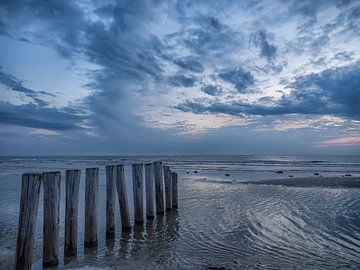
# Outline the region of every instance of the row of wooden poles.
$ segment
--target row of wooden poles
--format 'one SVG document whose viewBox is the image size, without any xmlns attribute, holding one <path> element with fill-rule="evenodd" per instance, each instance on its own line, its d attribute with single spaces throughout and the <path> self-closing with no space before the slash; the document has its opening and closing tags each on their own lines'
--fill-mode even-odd
<svg viewBox="0 0 360 270">
<path fill-rule="evenodd" d="M 20 208 L 16 255 L 16 269 L 30 269 L 32 264 L 34 238 L 41 183 L 43 183 L 44 205 L 43 234 L 43 267 L 56 266 L 59 262 L 59 230 L 60 208 L 60 192 L 61 172 L 46 172 L 42 173 L 23 173 L 22 180 Z M 156 215 L 162 215 L 167 210 L 178 207 L 177 173 L 171 171 L 169 166 L 164 165 L 159 161 L 145 164 L 146 218 L 153 219 Z M 115 232 L 115 220 L 114 216 L 115 202 L 115 189 L 117 192 L 122 226 L 122 230 L 131 230 L 131 225 L 124 170 L 124 165 L 108 165 L 106 169 L 106 236 L 112 236 Z M 79 193 L 81 170 L 66 170 L 65 229 L 64 256 L 73 256 L 77 255 L 77 236 Z M 85 214 L 84 247 L 96 247 L 98 243 L 98 220 L 97 216 L 98 208 L 99 168 L 86 168 L 85 173 Z M 144 208 L 143 197 L 144 189 L 143 174 L 144 168 L 143 164 L 132 164 L 133 199 L 134 207 L 134 218 L 135 224 L 142 224 L 144 220 Z"/>
</svg>

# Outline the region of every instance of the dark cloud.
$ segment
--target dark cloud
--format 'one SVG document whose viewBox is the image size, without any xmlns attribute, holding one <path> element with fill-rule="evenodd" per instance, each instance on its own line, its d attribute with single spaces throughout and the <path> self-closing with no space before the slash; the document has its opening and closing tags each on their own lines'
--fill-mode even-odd
<svg viewBox="0 0 360 270">
<path fill-rule="evenodd" d="M 222 113 L 236 116 L 241 114 L 258 115 L 275 115 L 298 114 L 332 115 L 343 116 L 358 120 L 360 119 L 360 63 L 341 68 L 326 70 L 318 74 L 313 74 L 297 78 L 295 82 L 290 85 L 293 89 L 289 95 L 285 95 L 277 102 L 273 105 L 252 104 L 243 102 L 221 103 L 208 103 L 194 101 L 194 102 L 189 101 L 179 104 L 176 108 L 185 112 L 193 112 L 198 114 L 207 113 Z"/>
<path fill-rule="evenodd" d="M 198 73 L 202 73 L 204 70 L 204 68 L 202 64 L 196 60 L 194 59 L 178 59 L 180 60 L 175 60 L 175 63 L 179 66 L 186 70 Z"/>
<path fill-rule="evenodd" d="M 55 96 L 44 91 L 36 91 L 29 88 L 25 87 L 21 81 L 13 75 L 3 72 L 0 66 L 0 83 L 9 89 L 23 94 L 32 99 L 31 103 L 20 105 L 15 105 L 8 102 L 0 101 L 0 124 L 5 124 L 25 127 L 47 129 L 57 131 L 78 130 L 83 129 L 80 125 L 82 121 L 86 118 L 84 113 L 78 109 L 67 107 L 60 109 L 49 107 L 49 103 L 38 96 L 46 95 L 49 96 Z"/>
<path fill-rule="evenodd" d="M 78 130 L 83 129 L 80 125 L 82 120 L 86 118 L 77 110 L 75 115 L 72 110 L 67 111 L 66 109 L 60 110 L 60 109 L 44 107 L 33 103 L 21 105 L 14 105 L 10 103 L 0 101 L 0 123 L 3 124 L 13 125 L 26 127 L 35 128 L 45 129 L 57 131 Z"/>
<path fill-rule="evenodd" d="M 275 60 L 277 52 L 277 47 L 269 42 L 268 37 L 269 34 L 268 34 L 266 30 L 263 29 L 259 31 L 257 37 L 257 42 L 260 48 L 261 57 L 262 56 L 264 57 L 269 61 Z"/>
<path fill-rule="evenodd" d="M 340 68 L 326 70 L 318 74 L 312 74 L 307 76 L 299 77 L 296 80 L 291 86 L 295 89 L 292 93 L 289 98 L 295 102 L 304 104 L 308 103 L 309 105 L 321 102 L 324 106 L 318 108 L 320 113 L 322 109 L 330 113 L 343 115 L 359 119 L 360 117 L 360 62 L 356 63 L 356 64 Z"/>
<path fill-rule="evenodd" d="M 170 78 L 169 79 L 169 83 L 174 86 L 175 86 L 191 87 L 195 85 L 196 80 L 195 78 L 191 76 L 187 76 L 180 74 L 181 75 L 176 75 Z"/>
<path fill-rule="evenodd" d="M 250 92 L 249 87 L 253 85 L 255 83 L 255 79 L 253 75 L 248 71 L 247 71 L 240 67 L 233 69 L 226 69 L 220 72 L 219 76 L 221 79 L 234 85 L 237 91 L 241 93 L 246 93 Z"/>
<path fill-rule="evenodd" d="M 200 16 L 199 18 L 195 18 L 194 21 L 195 26 L 185 30 L 179 32 L 174 36 L 179 39 L 193 54 L 201 56 L 207 56 L 212 55 L 218 57 L 232 51 L 237 50 L 243 45 L 243 38 L 241 32 L 233 29 L 223 24 L 217 19 L 213 17 L 206 17 Z"/>
<path fill-rule="evenodd" d="M 8 88 L 14 91 L 22 93 L 30 97 L 33 97 L 37 95 L 37 92 L 23 86 L 21 81 L 20 81 L 15 77 L 10 74 L 3 72 L 3 71 L 0 65 L 0 83 L 7 87 Z"/>
<path fill-rule="evenodd" d="M 47 105 L 47 102 L 40 98 L 38 97 L 42 95 L 48 96 L 52 96 L 54 97 L 55 95 L 48 93 L 44 91 L 35 91 L 31 89 L 24 86 L 23 85 L 22 81 L 19 80 L 19 79 L 12 75 L 7 73 L 2 70 L 1 65 L 0 68 L 0 84 L 4 85 L 4 86 L 13 91 L 21 93 L 30 98 L 36 103 L 40 105 Z"/>
<path fill-rule="evenodd" d="M 2 31 L 7 35 L 19 40 L 40 44 L 47 45 L 51 44 L 63 57 L 68 58 L 73 56 L 81 52 L 81 45 L 83 36 L 83 32 L 86 27 L 86 21 L 84 12 L 78 4 L 74 1 L 69 2 L 36 0 L 34 1 L 0 1 L 0 17 L 7 19 L 2 22 L 4 26 Z M 44 34 L 37 34 L 42 32 Z"/>
<path fill-rule="evenodd" d="M 222 91 L 220 87 L 219 86 L 211 85 L 206 85 L 202 87 L 201 90 L 205 93 L 212 96 L 216 96 L 220 94 L 221 94 Z"/>
</svg>

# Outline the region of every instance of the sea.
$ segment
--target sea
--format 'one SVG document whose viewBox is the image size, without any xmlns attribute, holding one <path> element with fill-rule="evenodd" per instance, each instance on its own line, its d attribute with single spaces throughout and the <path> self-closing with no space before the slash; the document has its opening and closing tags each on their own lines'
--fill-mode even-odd
<svg viewBox="0 0 360 270">
<path fill-rule="evenodd" d="M 64 242 L 65 169 L 81 169 L 78 234 L 78 255 L 74 258 L 64 258 L 61 245 L 59 268 L 84 269 L 295 269 L 360 269 L 360 189 L 348 187 L 291 187 L 279 185 L 258 185 L 241 183 L 260 180 L 305 177 L 311 179 L 321 177 L 360 177 L 360 156 L 311 156 L 207 155 L 187 156 L 22 156 L 0 157 L 0 270 L 14 267 L 22 174 L 28 172 L 61 171 L 60 244 Z M 179 208 L 147 221 L 141 226 L 136 226 L 130 231 L 122 231 L 118 204 L 115 213 L 116 229 L 114 238 L 106 238 L 105 231 L 106 180 L 105 165 L 124 164 L 131 218 L 133 223 L 133 210 L 131 164 L 159 161 L 170 166 L 178 175 Z M 85 170 L 89 167 L 99 167 L 98 247 L 94 249 L 84 249 L 84 193 Z M 37 218 L 33 269 L 42 269 L 43 194 L 41 193 Z"/>
</svg>

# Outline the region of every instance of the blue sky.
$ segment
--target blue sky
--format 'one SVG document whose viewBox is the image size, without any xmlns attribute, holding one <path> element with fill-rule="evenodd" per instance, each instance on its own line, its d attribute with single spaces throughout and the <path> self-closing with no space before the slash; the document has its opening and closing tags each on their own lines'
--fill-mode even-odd
<svg viewBox="0 0 360 270">
<path fill-rule="evenodd" d="M 351 0 L 281 1 L 210 1 L 171 0 L 137 1 L 33 1 L 1 0 L 0 8 L 0 154 L 215 154 L 360 154 L 360 1 Z"/>
</svg>

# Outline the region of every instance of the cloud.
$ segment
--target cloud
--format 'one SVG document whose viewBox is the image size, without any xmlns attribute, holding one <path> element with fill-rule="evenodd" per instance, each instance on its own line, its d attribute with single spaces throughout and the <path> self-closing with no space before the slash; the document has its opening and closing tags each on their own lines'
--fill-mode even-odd
<svg viewBox="0 0 360 270">
<path fill-rule="evenodd" d="M 21 93 L 30 98 L 36 103 L 44 106 L 48 104 L 47 102 L 40 98 L 38 97 L 42 95 L 55 97 L 55 95 L 48 93 L 44 91 L 35 91 L 29 88 L 25 87 L 21 81 L 14 76 L 3 71 L 1 65 L 0 68 L 0 84 L 2 84 L 8 88 L 9 89 L 13 91 Z"/>
<path fill-rule="evenodd" d="M 219 73 L 219 77 L 223 80 L 234 85 L 237 91 L 241 93 L 246 93 L 250 92 L 249 87 L 253 85 L 255 83 L 255 79 L 253 75 L 248 71 L 247 71 L 240 67 L 233 69 L 227 69 L 223 70 Z"/>
<path fill-rule="evenodd" d="M 275 60 L 277 52 L 277 47 L 269 42 L 268 39 L 269 34 L 268 33 L 266 30 L 262 29 L 263 30 L 259 30 L 257 37 L 257 42 L 260 48 L 261 57 L 262 56 L 264 57 L 269 61 Z"/>
<path fill-rule="evenodd" d="M 308 104 L 308 110 L 313 105 L 318 106 L 312 109 L 320 113 L 326 113 L 347 116 L 351 118 L 360 119 L 360 61 L 358 63 L 344 67 L 324 70 L 323 72 L 316 74 L 312 74 L 300 77 L 297 78 L 295 82 L 290 85 L 294 89 L 291 95 L 287 98 L 292 104 L 296 103 L 305 106 Z M 285 98 L 283 102 L 287 102 Z"/>
<path fill-rule="evenodd" d="M 201 90 L 205 93 L 212 96 L 216 96 L 220 94 L 221 94 L 222 91 L 220 87 L 216 85 L 206 85 L 202 87 L 201 86 Z"/>
<path fill-rule="evenodd" d="M 196 81 L 195 77 L 190 76 L 186 76 L 181 74 L 180 75 L 176 75 L 170 78 L 169 81 L 172 86 L 177 86 L 190 87 L 194 86 Z"/>
<path fill-rule="evenodd" d="M 351 61 L 355 59 L 353 57 L 354 53 L 352 52 L 341 51 L 343 52 L 336 53 L 333 58 L 337 60 L 344 61 Z"/>
<path fill-rule="evenodd" d="M 290 114 L 317 115 L 329 114 L 358 119 L 357 100 L 357 71 L 333 68 L 326 72 L 321 70 L 335 66 L 332 62 L 347 64 L 357 60 L 359 54 L 357 49 L 358 13 L 356 1 L 349 1 L 347 5 L 342 1 L 270 1 L 265 3 L 257 1 L 226 1 L 220 4 L 216 1 L 191 1 L 126 0 L 122 1 L 0 1 L 0 34 L 22 41 L 54 49 L 71 64 L 82 60 L 97 67 L 86 72 L 85 79 L 89 93 L 76 107 L 56 108 L 56 101 L 51 105 L 41 96 L 47 93 L 27 88 L 25 83 L 3 71 L 0 75 L 1 84 L 30 98 L 32 103 L 18 106 L 2 102 L 2 123 L 57 131 L 80 129 L 84 120 L 92 128 L 92 132 L 108 143 L 110 149 L 121 139 L 130 149 L 140 141 L 146 146 L 150 137 L 161 146 L 165 137 L 169 139 L 169 145 L 173 145 L 170 133 L 186 127 L 174 125 L 167 130 L 157 128 L 169 123 L 154 113 L 154 107 L 161 116 L 167 115 L 183 122 L 178 111 L 168 108 L 181 100 L 186 100 L 178 105 L 178 109 L 207 115 L 210 124 L 212 114 L 281 116 Z M 198 87 L 200 91 L 178 91 L 177 87 Z M 316 69 L 312 70 L 308 59 L 318 59 Z M 276 84 L 275 72 L 284 80 L 284 85 Z M 277 90 L 283 90 L 286 85 L 290 93 L 279 96 Z M 160 125 L 148 125 L 147 119 L 153 117 Z M 324 16 L 328 9 L 335 19 Z M 265 99 L 259 97 L 260 92 L 271 98 Z M 33 78 L 41 83 L 42 78 Z M 321 55 L 313 56 L 321 51 Z"/>
<path fill-rule="evenodd" d="M 349 117 L 356 120 L 360 119 L 360 63 L 340 68 L 326 70 L 320 73 L 299 77 L 290 85 L 293 89 L 289 95 L 283 95 L 274 105 L 268 105 L 254 104 L 243 102 L 219 103 L 209 103 L 186 101 L 175 107 L 184 112 L 190 111 L 198 114 L 205 113 L 222 113 L 232 115 L 239 115 L 243 114 L 256 115 L 276 115 L 297 114 L 332 115 Z"/>
<path fill-rule="evenodd" d="M 324 147 L 327 146 L 360 146 L 360 135 L 356 135 L 358 136 L 349 136 L 332 139 L 321 141 L 316 144 L 316 146 Z"/>
<path fill-rule="evenodd" d="M 243 44 L 243 36 L 241 32 L 233 29 L 222 23 L 216 18 L 212 16 L 203 16 L 199 15 L 199 17 L 194 19 L 190 26 L 184 30 L 177 32 L 174 36 L 179 39 L 181 44 L 191 51 L 192 54 L 204 57 L 214 56 L 219 57 L 240 48 Z M 187 5 L 185 0 L 183 4 Z"/>
<path fill-rule="evenodd" d="M 60 133 L 56 131 L 52 130 L 44 129 L 36 129 L 30 132 L 30 134 L 31 134 L 43 136 L 56 136 L 60 135 Z"/>
<path fill-rule="evenodd" d="M 198 73 L 202 73 L 204 70 L 204 68 L 202 64 L 194 59 L 178 59 L 180 60 L 175 60 L 175 63 L 179 66 L 186 70 Z"/>
<path fill-rule="evenodd" d="M 17 106 L 7 102 L 0 102 L 0 123 L 4 124 L 51 130 L 56 131 L 79 130 L 84 128 L 81 126 L 81 122 L 85 119 L 83 115 L 82 116 L 79 111 L 76 115 L 73 110 L 65 108 L 61 110 L 60 109 L 43 107 L 33 103 L 22 105 Z"/>
</svg>

